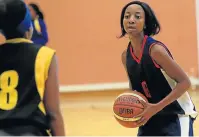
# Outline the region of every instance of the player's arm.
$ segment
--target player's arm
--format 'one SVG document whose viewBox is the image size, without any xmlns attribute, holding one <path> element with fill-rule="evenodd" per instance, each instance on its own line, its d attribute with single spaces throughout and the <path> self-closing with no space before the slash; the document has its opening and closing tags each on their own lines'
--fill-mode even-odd
<svg viewBox="0 0 199 137">
<path fill-rule="evenodd" d="M 153 60 L 166 72 L 168 76 L 175 80 L 177 83 L 176 87 L 172 90 L 170 94 L 166 96 L 166 97 L 156 104 L 146 103 L 142 101 L 141 101 L 144 106 L 145 106 L 145 110 L 140 114 L 137 116 L 135 117 L 140 117 L 140 118 L 137 122 L 136 120 L 137 126 L 139 126 L 144 125 L 151 117 L 160 111 L 165 107 L 179 98 L 182 94 L 186 92 L 190 86 L 191 85 L 190 81 L 188 77 L 184 72 L 178 65 L 169 55 L 165 48 L 160 45 L 156 44 L 151 48 L 150 53 Z M 161 92 L 160 90 L 159 92 Z"/>
<path fill-rule="evenodd" d="M 47 112 L 51 114 L 51 127 L 53 135 L 54 136 L 65 136 L 64 124 L 62 115 L 60 110 L 60 106 L 59 95 L 60 94 L 59 89 L 58 77 L 57 64 L 56 57 L 55 54 L 51 62 L 51 64 L 49 70 L 48 78 L 46 82 L 44 100 L 45 105 Z"/>
<path fill-rule="evenodd" d="M 123 65 L 125 69 L 125 70 L 127 74 L 126 63 L 126 50 L 124 50 L 121 56 Z M 130 80 L 129 83 L 129 88 L 132 89 L 132 86 Z"/>
<path fill-rule="evenodd" d="M 151 48 L 151 56 L 155 61 L 155 62 L 161 66 L 161 67 L 167 74 L 169 76 L 176 81 L 177 85 L 176 86 L 169 95 L 162 100 L 157 104 L 159 110 L 162 110 L 163 108 L 176 100 L 184 93 L 188 90 L 191 84 L 191 83 L 187 75 L 186 74 L 178 65 L 169 55 L 167 51 L 164 47 L 157 44 Z"/>
</svg>

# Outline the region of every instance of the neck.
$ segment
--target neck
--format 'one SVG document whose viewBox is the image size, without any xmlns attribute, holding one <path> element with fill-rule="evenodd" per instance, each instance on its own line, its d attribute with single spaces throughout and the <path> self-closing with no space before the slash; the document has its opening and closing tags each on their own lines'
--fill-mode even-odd
<svg viewBox="0 0 199 137">
<path fill-rule="evenodd" d="M 140 34 L 142 35 L 138 35 L 134 36 L 136 35 L 132 36 L 133 35 L 129 36 L 129 37 L 131 44 L 131 45 L 135 51 L 137 48 L 139 50 L 142 46 L 142 45 L 144 38 L 144 34 Z"/>
</svg>

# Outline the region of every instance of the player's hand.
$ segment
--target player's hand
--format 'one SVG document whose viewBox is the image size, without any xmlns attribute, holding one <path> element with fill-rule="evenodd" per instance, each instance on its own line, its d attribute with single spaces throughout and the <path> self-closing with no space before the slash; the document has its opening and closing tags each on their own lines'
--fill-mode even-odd
<svg viewBox="0 0 199 137">
<path fill-rule="evenodd" d="M 146 124 L 149 119 L 158 112 L 159 112 L 158 106 L 155 104 L 148 103 L 143 101 L 140 102 L 144 105 L 144 109 L 145 108 L 143 112 L 137 116 L 133 117 L 136 118 L 140 118 L 140 119 L 136 121 L 138 127 Z"/>
</svg>

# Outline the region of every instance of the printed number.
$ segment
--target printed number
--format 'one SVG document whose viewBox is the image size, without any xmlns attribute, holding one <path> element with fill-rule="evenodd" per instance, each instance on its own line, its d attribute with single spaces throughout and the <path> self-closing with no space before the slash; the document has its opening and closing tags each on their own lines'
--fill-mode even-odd
<svg viewBox="0 0 199 137">
<path fill-rule="evenodd" d="M 142 84 L 142 87 L 147 98 L 151 98 L 151 94 L 150 94 L 149 90 L 145 81 L 144 81 L 140 84 Z"/>
<path fill-rule="evenodd" d="M 18 93 L 16 89 L 17 85 L 18 87 L 19 76 L 17 72 L 13 70 L 11 70 L 3 72 L 0 76 L 0 109 L 5 110 L 9 110 L 13 109 L 17 105 L 18 97 Z"/>
</svg>

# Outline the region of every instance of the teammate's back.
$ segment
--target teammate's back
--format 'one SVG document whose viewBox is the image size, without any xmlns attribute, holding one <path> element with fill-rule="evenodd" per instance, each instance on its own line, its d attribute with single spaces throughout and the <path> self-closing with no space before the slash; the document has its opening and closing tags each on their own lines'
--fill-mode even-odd
<svg viewBox="0 0 199 137">
<path fill-rule="evenodd" d="M 18 125 L 19 123 L 13 123 L 15 124 L 9 122 L 11 119 L 16 121 L 20 121 L 20 124 L 30 122 L 27 120 L 31 120 L 40 124 L 47 126 L 47 120 L 45 116 L 45 112 L 39 103 L 43 104 L 43 96 L 44 90 L 40 90 L 39 82 L 45 80 L 44 78 L 45 64 L 40 65 L 41 59 L 44 63 L 48 63 L 49 58 L 52 58 L 54 51 L 50 49 L 46 48 L 42 49 L 35 45 L 30 43 L 24 39 L 19 39 L 18 43 L 7 42 L 7 43 L 0 46 L 0 56 L 1 60 L 0 69 L 0 82 L 1 80 L 0 86 L 1 90 L 0 95 L 1 100 L 0 103 L 0 121 L 6 121 L 4 122 L 9 126 L 16 124 Z M 43 51 L 48 52 L 48 56 L 42 58 L 38 57 L 44 55 Z M 5 126 L 5 124 L 0 125 L 3 129 Z"/>
<path fill-rule="evenodd" d="M 55 51 L 47 47 L 40 47 L 34 44 L 29 40 L 32 35 L 32 27 L 30 15 L 29 10 L 26 5 L 23 1 L 15 0 L 2 0 L 0 3 L 0 28 L 7 39 L 5 44 L 0 45 L 0 88 L 0 135 L 4 136 L 5 135 L 15 136 L 26 135 L 47 135 L 47 130 L 52 130 L 53 135 L 60 135 L 64 136 L 64 130 L 63 121 L 60 110 L 59 105 L 59 94 L 57 73 L 56 66 L 56 60 Z"/>
</svg>

